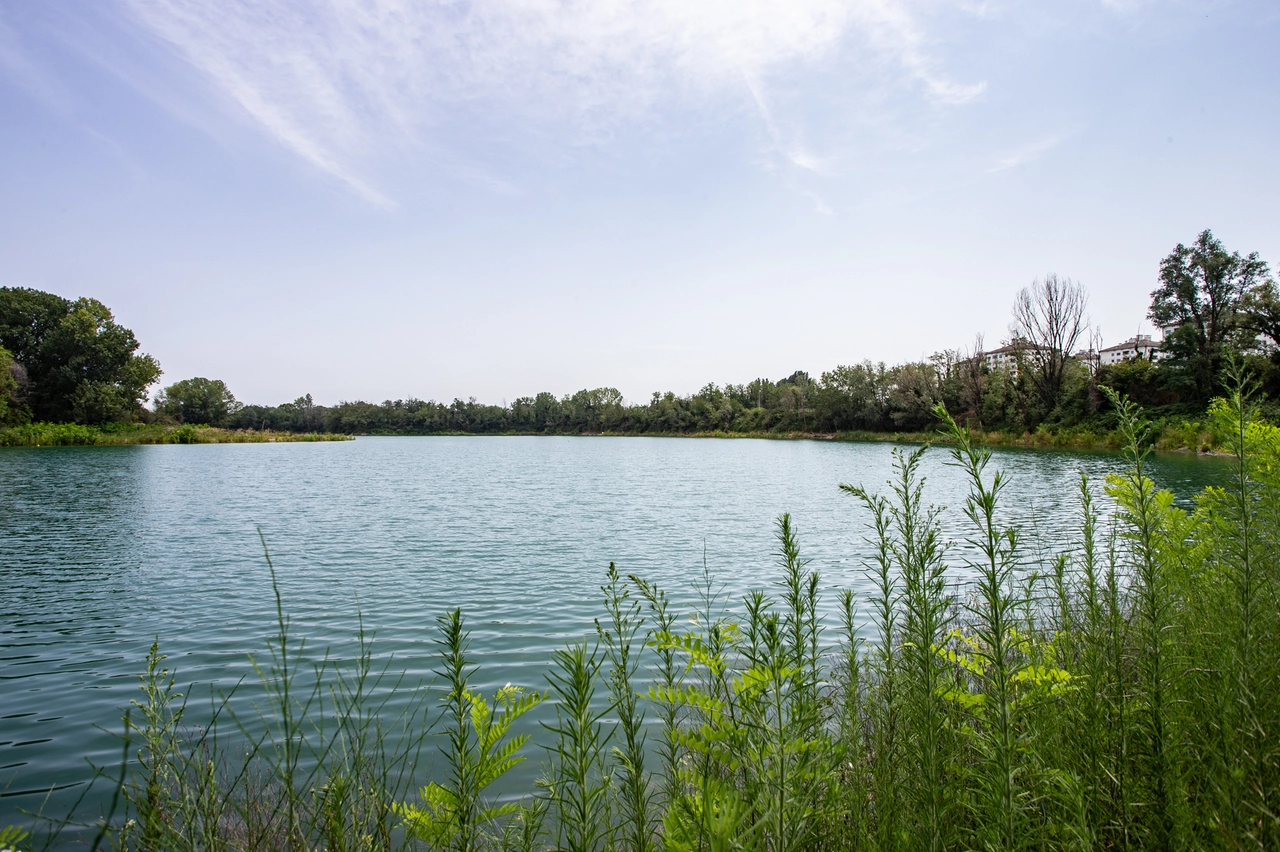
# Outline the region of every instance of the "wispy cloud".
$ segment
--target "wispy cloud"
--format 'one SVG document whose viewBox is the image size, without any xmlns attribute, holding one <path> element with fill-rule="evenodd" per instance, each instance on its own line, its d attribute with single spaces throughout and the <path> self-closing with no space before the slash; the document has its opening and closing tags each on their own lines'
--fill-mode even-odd
<svg viewBox="0 0 1280 852">
<path fill-rule="evenodd" d="M 807 171 L 820 175 L 827 174 L 827 164 L 819 157 L 811 152 L 800 142 L 794 138 L 786 139 L 773 114 L 762 92 L 759 84 L 748 75 L 743 75 L 762 122 L 770 139 L 771 150 L 781 156 L 792 165 Z"/>
<path fill-rule="evenodd" d="M 827 162 L 811 152 L 796 138 L 785 138 L 783 133 L 758 83 L 748 75 L 744 75 L 744 79 L 768 138 L 768 155 L 777 157 L 793 173 L 798 172 L 808 176 L 828 177 L 833 174 Z M 784 180 L 788 188 L 813 202 L 815 212 L 821 215 L 833 215 L 834 211 L 819 193 L 802 185 L 790 175 L 784 175 Z M 790 135 L 794 137 L 798 131 L 793 131 Z"/>
<path fill-rule="evenodd" d="M 917 19 L 911 12 L 907 4 L 890 0 L 870 0 L 859 5 L 858 21 L 873 47 L 892 56 L 898 66 L 936 101 L 957 105 L 967 103 L 981 96 L 986 88 L 985 82 L 962 83 L 952 79 L 940 69 Z"/>
<path fill-rule="evenodd" d="M 1000 156 L 988 169 L 988 173 L 994 173 L 1011 169 L 1036 161 L 1063 142 L 1067 138 L 1067 134 L 1056 134 L 1041 139 L 1008 152 Z"/>
<path fill-rule="evenodd" d="M 269 138 L 376 205 L 393 204 L 368 165 L 389 152 L 411 153 L 447 134 L 452 124 L 510 121 L 571 127 L 580 142 L 607 137 L 617 125 L 670 103 L 698 103 L 741 89 L 741 80 L 762 81 L 774 74 L 820 63 L 855 41 L 871 61 L 886 63 L 937 103 L 965 103 L 981 94 L 982 84 L 956 83 L 937 67 L 919 25 L 903 4 L 884 0 L 493 0 L 486 2 L 411 2 L 407 0 L 330 0 L 293 4 L 240 0 L 122 0 L 132 19 L 182 57 Z M 821 173 L 825 162 L 798 142 L 799 134 L 780 132 L 754 83 L 751 92 L 780 153 L 798 168 Z M 445 151 L 439 155 L 478 183 L 506 186 L 463 152 Z"/>
</svg>

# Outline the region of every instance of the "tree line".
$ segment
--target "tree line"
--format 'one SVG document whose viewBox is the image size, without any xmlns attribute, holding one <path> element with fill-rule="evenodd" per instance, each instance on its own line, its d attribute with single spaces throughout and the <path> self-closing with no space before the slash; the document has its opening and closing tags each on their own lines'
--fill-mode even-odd
<svg viewBox="0 0 1280 852">
<path fill-rule="evenodd" d="M 166 386 L 146 409 L 146 388 L 161 374 L 158 362 L 138 350 L 133 333 L 115 323 L 108 308 L 93 299 L 70 300 L 33 290 L 0 287 L 0 422 L 52 421 L 96 424 L 120 420 L 166 421 L 243 429 L 354 434 L 619 434 L 913 432 L 932 427 L 934 407 L 941 402 L 969 427 L 1008 432 L 1078 428 L 1106 431 L 1114 426 L 1114 413 L 1101 387 L 1122 391 L 1157 417 L 1197 417 L 1222 390 L 1230 364 L 1244 370 L 1260 385 L 1266 415 L 1280 414 L 1280 296 L 1267 264 L 1255 254 L 1231 252 L 1207 229 L 1189 245 L 1180 244 L 1161 261 L 1147 319 L 1166 332 L 1158 357 L 1099 364 L 1100 338 L 1089 326 L 1087 291 L 1079 283 L 1052 274 L 1037 280 L 1016 295 L 1003 361 L 994 364 L 980 337 L 967 349 L 945 349 L 925 360 L 894 365 L 870 361 L 838 366 L 815 377 L 802 370 L 777 380 L 761 378 L 742 384 L 708 384 L 691 395 L 655 392 L 647 401 L 627 403 L 616 388 L 585 389 L 562 397 L 545 392 L 500 405 L 457 399 L 447 403 L 413 398 L 319 406 L 309 394 L 276 406 L 241 404 L 222 380 L 195 377 Z"/>
</svg>

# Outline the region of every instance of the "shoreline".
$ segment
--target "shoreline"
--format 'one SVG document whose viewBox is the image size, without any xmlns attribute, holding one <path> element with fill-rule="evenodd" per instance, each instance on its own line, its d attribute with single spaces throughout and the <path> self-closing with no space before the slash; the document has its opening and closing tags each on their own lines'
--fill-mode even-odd
<svg viewBox="0 0 1280 852">
<path fill-rule="evenodd" d="M 81 446 L 114 446 L 176 444 L 277 443 L 346 441 L 354 439 L 350 435 L 319 433 L 295 433 L 271 431 L 221 429 L 216 427 L 163 425 L 117 425 L 104 428 L 71 424 L 40 424 L 0 428 L 0 448 L 27 448 Z"/>
<path fill-rule="evenodd" d="M 265 430 L 235 430 L 204 426 L 140 425 L 93 427 L 70 424 L 33 424 L 0 429 L 0 447 L 91 446 L 115 446 L 161 444 L 272 443 L 350 441 L 358 435 L 330 433 L 299 433 Z M 629 437 L 829 441 L 856 443 L 951 444 L 949 437 L 937 432 L 812 432 L 796 431 L 778 432 L 750 431 L 649 432 L 641 433 L 606 430 L 601 432 L 561 433 L 510 431 L 489 433 L 437 432 L 415 434 L 375 432 L 363 433 L 366 437 Z M 1082 451 L 1119 451 L 1123 440 L 1118 434 L 1074 431 L 1019 433 L 972 431 L 973 442 L 982 446 L 1028 449 Z M 1155 440 L 1156 451 L 1211 456 L 1224 455 L 1207 432 L 1196 425 L 1164 428 Z"/>
<path fill-rule="evenodd" d="M 412 433 L 369 432 L 357 434 L 353 437 L 607 437 L 787 440 L 806 440 L 857 443 L 889 443 L 950 445 L 952 441 L 946 435 L 936 432 L 806 432 L 798 431 L 776 432 L 755 431 L 747 432 L 711 431 L 687 432 L 632 432 L 606 430 L 594 432 L 567 433 L 514 431 L 483 433 L 452 431 Z M 1117 433 L 1074 432 L 1060 433 L 1039 432 L 1016 434 L 973 430 L 972 441 L 982 446 L 1026 449 L 1117 452 L 1123 449 L 1123 438 Z M 1230 455 L 1214 446 L 1210 433 L 1196 429 L 1168 428 L 1161 432 L 1155 442 L 1156 452 L 1216 456 Z"/>
</svg>

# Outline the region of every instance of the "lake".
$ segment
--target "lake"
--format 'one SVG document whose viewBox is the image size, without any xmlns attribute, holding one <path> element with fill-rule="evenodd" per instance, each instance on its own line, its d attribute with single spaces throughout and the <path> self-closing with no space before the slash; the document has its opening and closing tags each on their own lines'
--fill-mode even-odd
<svg viewBox="0 0 1280 852">
<path fill-rule="evenodd" d="M 800 441 L 569 437 L 396 437 L 325 443 L 0 449 L 0 825 L 29 822 L 20 812 L 45 808 L 56 814 L 78 795 L 92 774 L 85 760 L 107 767 L 118 763 L 122 708 L 134 697 L 147 649 L 157 635 L 181 683 L 229 684 L 249 672 L 248 653 L 263 653 L 276 611 L 258 530 L 267 541 L 294 629 L 314 648 L 349 654 L 361 614 L 380 655 L 391 654 L 412 680 L 429 678 L 435 616 L 456 605 L 467 615 L 485 690 L 507 682 L 539 687 L 551 649 L 588 633 L 601 610 L 599 587 L 609 562 L 661 584 L 679 601 L 690 601 L 705 568 L 730 597 L 777 581 L 773 524 L 780 513 L 791 512 L 804 554 L 821 574 L 824 589 L 864 588 L 866 513 L 838 484 L 864 484 L 881 490 L 891 471 L 891 444 Z M 1011 476 L 1004 517 L 1025 529 L 1029 558 L 1071 535 L 1078 524 L 1077 481 L 1083 471 L 1096 481 L 1124 466 L 1115 454 L 1000 450 L 993 461 Z M 962 540 L 964 480 L 941 447 L 926 456 L 929 500 L 952 507 L 941 517 L 947 539 Z M 1153 476 L 1183 500 L 1226 473 L 1221 460 L 1163 455 L 1154 462 Z M 958 543 L 949 560 L 962 565 L 965 547 Z"/>
</svg>

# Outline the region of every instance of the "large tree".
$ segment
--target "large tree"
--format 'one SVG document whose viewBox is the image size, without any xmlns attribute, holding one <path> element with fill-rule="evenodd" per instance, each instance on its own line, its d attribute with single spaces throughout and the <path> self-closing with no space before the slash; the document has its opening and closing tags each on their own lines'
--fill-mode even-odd
<svg viewBox="0 0 1280 852">
<path fill-rule="evenodd" d="M 1160 286 L 1153 292 L 1148 317 L 1167 332 L 1165 346 L 1178 364 L 1192 374 L 1198 396 L 1203 402 L 1214 394 L 1224 357 L 1230 349 L 1246 344 L 1252 337 L 1242 320 L 1241 308 L 1244 296 L 1262 286 L 1267 276 L 1267 266 L 1255 253 L 1245 256 L 1227 250 L 1209 230 L 1204 230 L 1190 246 L 1179 244 L 1161 263 L 1159 273 Z"/>
<path fill-rule="evenodd" d="M 1025 354 L 1027 376 L 1040 399 L 1045 417 L 1050 415 L 1059 403 L 1067 364 L 1075 348 L 1087 334 L 1089 326 L 1087 313 L 1088 295 L 1083 286 L 1068 279 L 1050 273 L 1021 290 L 1014 301 L 1012 334 L 1031 344 Z"/>
<path fill-rule="evenodd" d="M 98 300 L 83 298 L 74 301 L 28 288 L 0 288 L 0 345 L 9 350 L 25 374 L 28 383 L 27 400 L 35 419 L 59 422 L 103 423 L 132 417 L 161 372 L 159 365 L 150 355 L 136 353 L 140 346 L 132 331 L 116 323 L 110 310 Z"/>
<path fill-rule="evenodd" d="M 818 389 L 814 396 L 814 403 L 820 417 L 834 430 L 875 430 L 883 425 L 886 400 L 892 380 L 884 364 L 876 364 L 866 361 L 861 364 L 837 366 L 834 370 L 822 373 Z"/>
<path fill-rule="evenodd" d="M 182 423 L 221 426 L 225 424 L 229 416 L 242 408 L 223 381 L 196 377 L 177 382 L 163 389 L 155 397 L 155 411 L 172 417 Z"/>
</svg>

